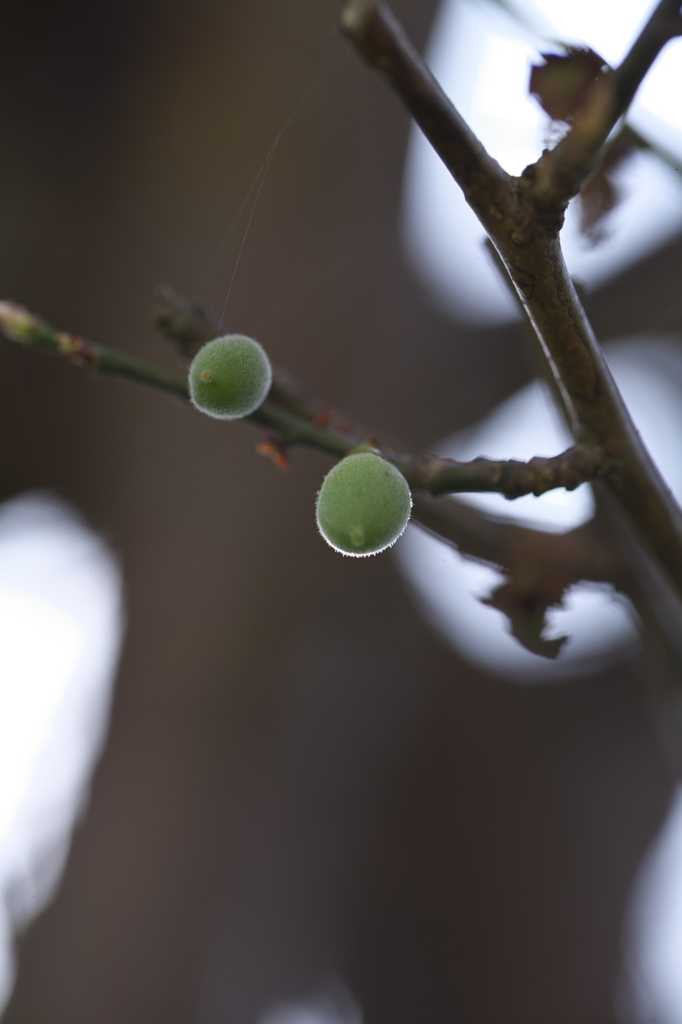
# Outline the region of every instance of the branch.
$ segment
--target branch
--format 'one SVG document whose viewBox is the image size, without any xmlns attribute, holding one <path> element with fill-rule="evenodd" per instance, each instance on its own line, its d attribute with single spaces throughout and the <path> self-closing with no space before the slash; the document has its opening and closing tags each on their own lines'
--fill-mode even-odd
<svg viewBox="0 0 682 1024">
<path fill-rule="evenodd" d="M 614 70 L 606 70 L 595 82 L 588 100 L 568 134 L 551 150 L 545 151 L 540 159 L 523 173 L 532 182 L 530 193 L 540 213 L 565 207 L 569 200 L 577 195 L 598 164 L 601 149 L 615 125 L 626 112 L 643 80 L 662 49 L 670 40 L 682 33 L 682 17 L 680 13 L 680 0 L 661 0 L 620 66 Z"/>
<path fill-rule="evenodd" d="M 641 440 L 607 366 L 566 269 L 557 235 L 563 219 L 563 205 L 547 208 L 541 219 L 532 195 L 536 165 L 525 170 L 523 178 L 507 180 L 456 113 L 418 54 L 406 41 L 402 28 L 384 6 L 367 0 L 349 0 L 341 14 L 341 27 L 364 57 L 390 81 L 411 113 L 417 111 L 418 122 L 447 166 L 498 250 L 541 344 L 563 398 L 576 440 L 602 450 L 610 461 L 602 477 L 623 507 L 636 531 L 682 595 L 682 514 Z"/>
<path fill-rule="evenodd" d="M 600 548 L 511 525 L 497 523 L 474 511 L 452 504 L 449 510 L 416 497 L 414 519 L 450 543 L 456 533 L 457 545 L 463 552 L 501 564 L 507 579 L 485 600 L 508 616 L 513 635 L 530 651 L 549 658 L 556 658 L 566 638 L 544 639 L 546 610 L 562 603 L 566 588 L 578 578 L 615 579 L 618 566 L 613 564 L 611 545 L 602 544 Z M 604 460 L 594 448 L 578 444 L 557 457 L 532 459 L 527 463 L 480 458 L 467 463 L 424 455 L 413 457 L 385 450 L 381 453 L 402 471 L 413 489 L 433 495 L 466 491 L 493 491 L 512 498 L 528 493 L 540 494 L 558 485 L 571 489 L 605 470 Z M 41 318 L 10 302 L 0 302 L 0 328 L 10 339 L 42 352 L 54 354 L 96 374 L 119 376 L 189 399 L 185 378 L 169 374 L 155 366 L 77 336 L 58 331 Z M 268 399 L 246 419 L 277 432 L 258 448 L 281 465 L 287 463 L 287 448 L 299 442 L 341 457 L 368 443 L 358 433 L 334 431 L 321 422 L 296 415 Z M 198 305 L 187 307 L 195 335 L 204 315 L 195 316 Z M 182 330 L 182 318 L 173 317 L 173 329 Z"/>
<path fill-rule="evenodd" d="M 514 460 L 495 461 L 480 457 L 468 463 L 427 454 L 409 456 L 382 447 L 381 453 L 401 471 L 413 490 L 420 490 L 433 495 L 468 492 L 495 492 L 511 499 L 530 493 L 537 495 L 558 487 L 574 488 L 606 471 L 607 465 L 599 451 L 587 445 L 577 445 L 560 455 L 547 458 L 537 457 L 526 463 Z M 0 301 L 0 330 L 11 340 L 37 350 L 62 357 L 79 368 L 89 370 L 96 375 L 121 377 L 163 390 L 177 397 L 189 400 L 186 378 L 172 374 L 154 365 L 72 334 L 58 331 L 40 317 L 11 302 Z M 281 457 L 275 461 L 286 462 L 286 449 L 299 443 L 342 458 L 359 447 L 377 444 L 368 435 L 342 422 L 341 429 L 323 415 L 311 419 L 297 414 L 275 399 L 271 391 L 266 401 L 254 412 L 243 419 L 276 432 L 271 440 L 272 453 L 265 444 L 263 451 Z"/>
<path fill-rule="evenodd" d="M 615 73 L 616 85 L 616 95 L 613 125 L 626 112 L 644 78 L 665 45 L 674 38 L 682 34 L 682 18 L 680 0 L 660 0 L 632 47 Z"/>
<path fill-rule="evenodd" d="M 204 344 L 221 334 L 220 320 L 203 304 L 180 296 L 168 285 L 163 285 L 156 290 L 156 304 L 152 311 L 152 322 L 160 332 L 176 346 L 184 359 L 189 362 Z M 278 367 L 273 367 L 273 382 L 269 396 L 270 401 L 305 419 L 313 420 L 325 417 L 330 422 L 339 422 L 348 427 L 340 416 L 318 399 L 305 391 L 288 372 Z"/>
<path fill-rule="evenodd" d="M 495 461 L 480 457 L 468 462 L 459 462 L 452 459 L 406 460 L 400 456 L 393 456 L 391 460 L 399 467 L 414 489 L 423 490 L 435 497 L 446 494 L 484 492 L 500 493 L 509 500 L 530 494 L 538 496 L 559 486 L 571 491 L 584 482 L 594 479 L 606 470 L 603 456 L 595 449 L 586 445 L 575 445 L 559 455 L 552 457 L 535 457 L 527 462 L 512 460 Z"/>
<path fill-rule="evenodd" d="M 98 344 L 84 337 L 57 330 L 41 317 L 10 301 L 0 300 L 0 330 L 8 339 L 40 352 L 60 357 L 80 369 L 89 371 L 96 376 L 123 378 L 142 385 L 154 387 L 174 396 L 190 401 L 186 375 L 180 376 L 122 351 Z M 278 408 L 275 402 L 268 400 L 257 410 L 245 419 L 275 430 L 291 444 L 302 443 L 342 456 L 364 441 L 362 437 L 351 437 L 344 433 L 315 423 L 284 408 Z"/>
<path fill-rule="evenodd" d="M 401 470 L 414 489 L 422 489 L 435 496 L 451 493 L 478 492 L 498 492 L 510 500 L 529 494 L 540 495 L 559 486 L 570 490 L 600 475 L 605 467 L 603 455 L 587 445 L 578 445 L 557 456 L 548 458 L 536 457 L 527 462 L 512 460 L 493 461 L 482 457 L 469 462 L 423 456 L 418 459 L 391 453 L 390 458 Z M 167 285 L 157 290 L 158 305 L 153 313 L 153 321 L 162 332 L 177 343 L 185 354 L 192 355 L 206 342 L 215 337 L 219 329 L 219 323 L 203 305 L 180 297 Z M 286 371 L 276 368 L 269 400 L 319 425 L 325 422 L 344 424 L 343 434 L 349 432 L 345 419 L 318 398 L 309 394 Z M 351 431 L 356 438 L 367 437 L 360 431 Z"/>
<path fill-rule="evenodd" d="M 155 294 L 156 301 L 151 314 L 152 323 L 163 335 L 174 343 L 182 357 L 188 362 L 192 360 L 202 346 L 219 335 L 220 331 L 218 318 L 202 303 L 185 299 L 177 294 L 169 284 L 157 287 Z"/>
<path fill-rule="evenodd" d="M 555 534 L 503 521 L 456 501 L 440 502 L 415 495 L 412 519 L 423 528 L 449 543 L 463 554 L 498 566 L 507 571 L 521 565 L 527 566 L 529 575 L 533 575 L 533 564 L 544 567 L 550 576 L 560 576 L 566 585 L 581 580 L 612 583 L 618 587 L 627 569 L 617 549 L 600 532 L 592 521 L 565 534 Z"/>
<path fill-rule="evenodd" d="M 468 202 L 475 209 L 485 226 L 496 224 L 511 209 L 510 177 L 487 151 L 457 111 L 411 43 L 403 29 L 387 6 L 368 0 L 350 0 L 343 8 L 340 18 L 340 27 L 369 65 L 380 73 L 395 91 L 462 189 Z"/>
<path fill-rule="evenodd" d="M 544 638 L 548 609 L 563 606 L 566 592 L 571 585 L 582 579 L 621 584 L 624 573 L 623 561 L 610 538 L 602 537 L 594 521 L 567 534 L 557 535 L 495 520 L 454 501 L 435 503 L 417 496 L 412 516 L 423 528 L 456 547 L 463 554 L 494 563 L 503 571 L 504 579 L 483 602 L 503 613 L 508 618 L 510 632 L 526 649 L 539 656 L 555 659 L 568 637 Z"/>
<path fill-rule="evenodd" d="M 0 329 L 8 339 L 39 351 L 59 356 L 81 369 L 86 369 L 98 376 L 124 378 L 159 389 L 185 399 L 189 398 L 186 379 L 123 352 L 98 344 L 76 335 L 56 330 L 40 317 L 9 301 L 0 301 Z"/>
</svg>

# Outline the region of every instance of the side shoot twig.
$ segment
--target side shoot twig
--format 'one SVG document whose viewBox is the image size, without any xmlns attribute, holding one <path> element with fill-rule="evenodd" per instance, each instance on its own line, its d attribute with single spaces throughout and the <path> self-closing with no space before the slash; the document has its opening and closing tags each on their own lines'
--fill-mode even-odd
<svg viewBox="0 0 682 1024">
<path fill-rule="evenodd" d="M 535 457 L 529 461 L 476 459 L 466 462 L 443 458 L 430 453 L 410 456 L 381 447 L 381 453 L 402 472 L 412 489 L 435 495 L 469 492 L 497 492 L 510 499 L 532 493 L 538 495 L 557 487 L 572 489 L 604 472 L 607 464 L 593 447 L 578 444 L 554 457 Z M 11 302 L 0 301 L 0 329 L 9 339 L 41 352 L 56 355 L 96 375 L 119 377 L 162 390 L 187 402 L 189 398 L 186 378 L 114 349 L 96 344 L 85 338 L 57 330 L 40 317 Z M 343 456 L 364 445 L 379 446 L 368 434 L 340 419 L 340 428 L 333 423 L 338 414 L 323 412 L 311 417 L 292 411 L 290 407 L 301 401 L 302 390 L 296 386 L 290 395 L 281 380 L 260 407 L 244 419 L 274 432 L 279 446 L 306 445 L 335 456 Z M 325 405 L 318 399 L 311 400 L 313 406 L 325 410 Z"/>
</svg>

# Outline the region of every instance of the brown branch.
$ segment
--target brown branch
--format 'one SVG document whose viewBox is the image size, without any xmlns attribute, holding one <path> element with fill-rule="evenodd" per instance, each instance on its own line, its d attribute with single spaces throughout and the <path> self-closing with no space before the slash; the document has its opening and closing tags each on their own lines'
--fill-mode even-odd
<svg viewBox="0 0 682 1024">
<path fill-rule="evenodd" d="M 420 462 L 413 459 L 403 465 L 400 455 L 391 459 L 399 467 L 414 489 L 425 490 L 434 497 L 446 494 L 484 492 L 499 493 L 509 500 L 530 494 L 538 496 L 558 487 L 573 490 L 581 484 L 602 474 L 606 468 L 603 458 L 597 450 L 587 445 L 576 445 L 555 457 L 535 457 L 527 462 L 512 460 L 491 460 L 481 457 L 463 463 L 452 459 L 432 459 Z"/>
<path fill-rule="evenodd" d="M 540 159 L 525 172 L 532 182 L 530 196 L 541 217 L 551 216 L 559 209 L 564 209 L 569 200 L 578 194 L 582 186 L 596 168 L 602 148 L 615 125 L 626 112 L 643 80 L 662 49 L 670 40 L 682 33 L 682 20 L 679 0 L 660 0 L 620 66 L 614 70 L 607 69 L 595 82 L 588 99 L 568 134 L 551 150 L 545 151 Z"/>
<path fill-rule="evenodd" d="M 660 0 L 641 32 L 615 73 L 617 85 L 613 125 L 626 112 L 644 78 L 665 45 L 674 38 L 682 34 L 682 17 L 680 0 Z"/>
<path fill-rule="evenodd" d="M 603 478 L 626 512 L 639 535 L 682 592 L 682 515 L 664 480 L 643 443 L 618 390 L 565 267 L 558 239 L 549 238 L 543 243 L 537 240 L 527 247 L 498 246 L 545 352 L 572 418 L 574 434 L 578 439 L 598 444 L 612 461 Z"/>
<path fill-rule="evenodd" d="M 511 207 L 510 177 L 487 151 L 457 111 L 413 46 L 402 27 L 387 6 L 368 0 L 349 0 L 340 15 L 340 29 L 356 47 L 368 64 L 380 73 L 395 91 L 462 189 L 468 201 L 481 217 L 486 228 L 494 226 L 508 215 Z"/>
<path fill-rule="evenodd" d="M 578 577 L 615 579 L 617 566 L 611 563 L 609 544 L 594 551 L 580 541 L 572 542 L 507 524 L 499 524 L 471 510 L 441 502 L 439 511 L 417 496 L 415 518 L 433 532 L 444 527 L 441 539 L 453 540 L 453 528 L 457 526 L 457 545 L 465 552 L 501 564 L 508 578 L 487 600 L 509 617 L 511 631 L 524 646 L 540 656 L 557 657 L 565 638 L 546 640 L 543 636 L 547 608 L 561 604 L 566 588 Z M 384 450 L 382 454 L 402 470 L 413 489 L 433 494 L 468 491 L 493 491 L 511 498 L 530 492 L 539 494 L 562 484 L 569 489 L 603 471 L 606 465 L 593 448 L 578 445 L 554 458 L 534 458 L 528 463 L 479 459 L 466 463 L 424 455 L 411 457 Z M 172 375 L 156 366 L 72 334 L 58 331 L 41 318 L 10 302 L 0 302 L 0 329 L 10 339 L 35 350 L 59 356 L 78 367 L 99 374 L 119 376 L 162 389 L 188 401 L 186 378 Z M 351 433 L 341 433 L 310 419 L 299 417 L 268 399 L 247 419 L 276 432 L 257 447 L 280 465 L 287 465 L 289 446 L 302 443 L 341 457 L 362 445 L 362 438 Z M 181 320 L 173 319 L 176 328 Z"/>
<path fill-rule="evenodd" d="M 507 269 L 542 346 L 560 390 L 577 440 L 602 450 L 611 461 L 603 478 L 627 513 L 634 528 L 682 594 L 682 514 L 643 444 L 614 382 L 565 267 L 557 235 L 563 219 L 563 207 L 552 207 L 540 220 L 532 197 L 533 167 L 507 189 L 504 177 L 490 168 L 490 159 L 443 95 L 416 51 L 406 42 L 403 30 L 385 7 L 366 0 L 351 0 L 341 15 L 341 27 L 368 62 L 392 84 L 411 113 L 417 111 L 423 130 L 464 191 L 465 197 L 490 236 Z M 439 130 L 430 130 L 433 121 Z"/>
</svg>

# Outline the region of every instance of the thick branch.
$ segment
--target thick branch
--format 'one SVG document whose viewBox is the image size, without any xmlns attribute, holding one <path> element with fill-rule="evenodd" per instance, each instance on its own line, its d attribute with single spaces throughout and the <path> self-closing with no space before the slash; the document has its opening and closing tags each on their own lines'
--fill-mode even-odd
<svg viewBox="0 0 682 1024">
<path fill-rule="evenodd" d="M 574 434 L 580 440 L 598 444 L 612 461 L 603 476 L 610 490 L 616 495 L 642 540 L 675 582 L 678 592 L 682 593 L 682 513 L 643 443 L 618 390 L 565 267 L 558 239 L 551 239 L 543 243 L 537 240 L 525 248 L 498 246 L 546 355 L 573 421 Z"/>
<path fill-rule="evenodd" d="M 496 461 L 480 458 L 467 463 L 426 454 L 412 457 L 381 448 L 381 453 L 401 470 L 413 490 L 420 490 L 433 495 L 469 492 L 495 492 L 511 499 L 530 493 L 537 495 L 558 487 L 572 489 L 604 472 L 607 466 L 598 450 L 585 445 L 577 445 L 558 456 L 547 458 L 537 457 L 526 463 L 514 460 Z M 40 351 L 60 356 L 80 368 L 87 369 L 97 375 L 121 377 L 164 390 L 177 397 L 189 400 L 186 378 L 172 374 L 154 365 L 81 337 L 58 331 L 41 318 L 13 303 L 0 301 L 0 329 L 9 339 Z M 244 419 L 275 432 L 275 450 L 281 451 L 289 446 L 301 444 L 341 457 L 368 443 L 368 435 L 348 426 L 341 430 L 324 415 L 311 419 L 297 414 L 273 398 L 272 391 L 261 407 Z"/>
<path fill-rule="evenodd" d="M 511 206 L 510 177 L 490 155 L 457 111 L 409 40 L 401 25 L 386 6 L 367 0 L 349 0 L 341 12 L 340 26 L 370 66 L 382 74 L 401 100 L 460 186 L 473 208 L 484 212 L 492 227 L 507 215 Z"/>
<path fill-rule="evenodd" d="M 490 171 L 487 154 L 471 141 L 471 133 L 451 107 L 449 117 L 441 116 L 446 100 L 421 59 L 405 40 L 403 30 L 385 8 L 365 0 L 350 0 L 341 16 L 341 26 L 365 58 L 391 82 L 411 112 L 418 111 L 422 128 L 455 178 L 501 256 L 545 352 L 565 404 L 577 440 L 602 450 L 612 462 L 603 477 L 619 500 L 638 533 L 682 594 L 682 514 L 639 436 L 607 366 L 566 269 L 557 236 L 562 219 L 562 208 L 554 209 L 551 217 L 538 221 L 536 208 L 528 198 L 533 186 L 532 167 L 522 179 L 514 179 L 508 194 L 504 196 L 504 179 Z M 431 106 L 440 131 L 427 131 Z M 473 176 L 479 187 L 472 188 L 472 163 L 476 171 Z"/>
</svg>

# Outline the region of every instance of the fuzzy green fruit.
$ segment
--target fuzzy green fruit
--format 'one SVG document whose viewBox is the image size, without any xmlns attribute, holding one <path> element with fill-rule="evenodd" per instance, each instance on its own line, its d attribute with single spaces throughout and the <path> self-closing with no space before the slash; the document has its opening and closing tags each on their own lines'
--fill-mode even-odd
<svg viewBox="0 0 682 1024">
<path fill-rule="evenodd" d="M 391 546 L 404 531 L 410 516 L 412 501 L 408 484 L 399 470 L 380 456 L 371 452 L 359 452 L 347 456 L 328 473 L 317 496 L 316 517 L 319 530 L 326 541 L 337 551 L 350 556 L 365 556 L 377 553 Z"/>
<path fill-rule="evenodd" d="M 262 403 L 268 394 L 272 380 L 272 370 L 268 357 L 260 344 L 251 338 L 240 335 L 227 335 L 208 342 L 196 355 L 189 368 L 189 388 L 191 400 L 195 407 L 211 416 L 222 419 L 234 419 L 244 417 L 255 411 Z"/>
</svg>

